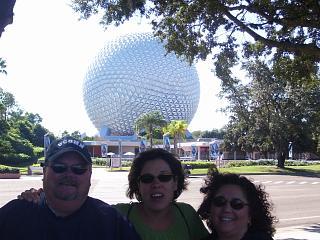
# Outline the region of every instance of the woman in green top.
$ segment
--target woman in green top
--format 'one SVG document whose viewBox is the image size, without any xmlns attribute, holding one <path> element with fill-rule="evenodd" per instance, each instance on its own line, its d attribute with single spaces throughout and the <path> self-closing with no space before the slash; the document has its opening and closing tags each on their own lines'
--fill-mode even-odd
<svg viewBox="0 0 320 240">
<path fill-rule="evenodd" d="M 118 204 L 114 206 L 125 216 L 130 220 L 135 227 L 141 238 L 145 240 L 164 240 L 168 239 L 177 240 L 192 240 L 201 239 L 209 234 L 193 207 L 188 204 L 175 202 L 185 188 L 187 186 L 182 166 L 180 162 L 174 155 L 163 149 L 152 149 L 141 153 L 134 159 L 128 176 L 129 186 L 127 192 L 127 196 L 131 199 L 136 198 L 139 202 L 124 204 Z"/>
<path fill-rule="evenodd" d="M 123 215 L 128 218 L 135 228 L 142 240 L 198 240 L 208 236 L 209 234 L 199 216 L 192 206 L 188 204 L 176 202 L 176 200 L 185 189 L 187 185 L 183 169 L 180 162 L 174 155 L 163 149 L 152 149 L 141 153 L 134 159 L 128 177 L 129 185 L 127 191 L 127 196 L 131 199 L 136 198 L 137 202 L 131 203 L 120 203 L 113 206 L 119 210 Z M 39 201 L 39 191 L 30 190 L 25 192 L 19 197 L 32 201 Z"/>
</svg>

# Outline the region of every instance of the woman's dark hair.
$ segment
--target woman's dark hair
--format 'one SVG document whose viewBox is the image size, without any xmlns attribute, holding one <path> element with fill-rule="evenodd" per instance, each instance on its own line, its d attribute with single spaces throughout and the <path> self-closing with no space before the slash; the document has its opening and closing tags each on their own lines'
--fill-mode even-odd
<svg viewBox="0 0 320 240">
<path fill-rule="evenodd" d="M 227 185 L 236 185 L 240 187 L 244 193 L 248 201 L 249 205 L 249 212 L 251 219 L 251 224 L 247 230 L 250 231 L 264 233 L 272 237 L 275 231 L 274 226 L 276 219 L 271 215 L 272 205 L 268 200 L 268 194 L 264 191 L 264 187 L 261 185 L 256 185 L 254 184 L 244 176 L 240 176 L 236 174 L 226 173 L 211 172 L 205 180 L 205 185 L 200 190 L 201 193 L 205 194 L 203 201 L 198 209 L 198 213 L 204 221 L 205 220 L 209 228 L 213 231 L 214 235 L 216 235 L 215 228 L 213 224 L 211 219 L 210 212 L 212 200 L 215 196 L 217 192 L 222 186 Z"/>
<path fill-rule="evenodd" d="M 142 201 L 140 192 L 139 191 L 139 177 L 144 166 L 146 162 L 160 159 L 166 162 L 169 166 L 177 182 L 177 189 L 174 194 L 174 200 L 178 198 L 182 192 L 182 191 L 186 189 L 187 183 L 185 179 L 184 172 L 180 161 L 171 153 L 163 149 L 158 148 L 154 148 L 140 153 L 133 161 L 128 177 L 129 184 L 126 195 L 132 200 L 135 196 L 138 201 Z"/>
</svg>

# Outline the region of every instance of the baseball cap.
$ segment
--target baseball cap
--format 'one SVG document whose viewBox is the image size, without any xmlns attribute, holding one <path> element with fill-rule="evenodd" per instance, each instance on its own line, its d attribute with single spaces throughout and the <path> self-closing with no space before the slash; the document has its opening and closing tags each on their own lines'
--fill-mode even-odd
<svg viewBox="0 0 320 240">
<path fill-rule="evenodd" d="M 92 161 L 91 156 L 87 148 L 83 142 L 70 136 L 66 136 L 62 138 L 54 141 L 53 141 L 50 145 L 46 153 L 45 162 L 46 163 L 51 162 L 55 160 L 61 156 L 63 154 L 69 152 L 75 152 L 82 156 L 82 157 L 87 163 L 92 164 Z"/>
</svg>

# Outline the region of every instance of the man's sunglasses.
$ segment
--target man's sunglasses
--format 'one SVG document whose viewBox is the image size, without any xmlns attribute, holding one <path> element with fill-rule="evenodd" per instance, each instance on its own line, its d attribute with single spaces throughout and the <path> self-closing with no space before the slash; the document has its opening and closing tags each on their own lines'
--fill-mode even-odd
<svg viewBox="0 0 320 240">
<path fill-rule="evenodd" d="M 214 198 L 213 198 L 212 202 L 215 207 L 222 207 L 226 205 L 229 201 L 230 206 L 235 210 L 240 210 L 245 206 L 249 205 L 249 204 L 244 202 L 241 200 L 237 198 L 234 198 L 230 200 L 230 201 L 223 197 L 224 196 L 219 196 Z"/>
<path fill-rule="evenodd" d="M 66 165 L 61 163 L 55 163 L 48 165 L 54 172 L 59 174 L 68 171 L 69 168 L 72 172 L 73 173 L 77 175 L 81 175 L 85 173 L 88 169 L 88 166 L 83 164 L 76 164 L 69 166 Z"/>
<path fill-rule="evenodd" d="M 152 183 L 156 177 L 157 178 L 159 178 L 157 179 L 161 182 L 168 182 L 175 176 L 171 174 L 161 174 L 157 176 L 155 176 L 151 174 L 144 174 L 139 177 L 139 181 L 143 182 L 141 183 L 147 183 L 145 184 Z"/>
</svg>

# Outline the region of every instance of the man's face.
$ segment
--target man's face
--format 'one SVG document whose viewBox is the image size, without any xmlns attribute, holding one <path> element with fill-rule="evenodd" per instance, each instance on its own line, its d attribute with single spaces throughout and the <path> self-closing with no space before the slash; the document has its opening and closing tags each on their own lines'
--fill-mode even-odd
<svg viewBox="0 0 320 240">
<path fill-rule="evenodd" d="M 43 185 L 46 196 L 47 201 L 55 206 L 61 204 L 66 204 L 68 203 L 76 205 L 80 204 L 81 205 L 87 197 L 91 183 L 90 182 L 91 177 L 92 169 L 91 165 L 86 163 L 84 159 L 77 153 L 73 152 L 69 152 L 62 155 L 44 168 L 44 174 Z"/>
</svg>

